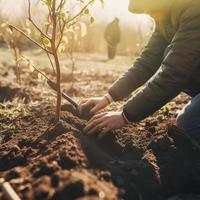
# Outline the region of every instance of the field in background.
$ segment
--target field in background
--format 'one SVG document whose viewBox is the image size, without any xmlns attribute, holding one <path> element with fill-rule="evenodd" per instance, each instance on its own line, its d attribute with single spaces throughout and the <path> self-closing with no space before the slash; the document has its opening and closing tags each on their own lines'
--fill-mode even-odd
<svg viewBox="0 0 200 200">
<path fill-rule="evenodd" d="M 100 94 L 104 94 L 114 81 L 126 71 L 132 64 L 135 58 L 136 57 L 124 56 L 118 56 L 113 60 L 108 60 L 106 54 L 94 53 L 74 53 L 75 66 L 74 77 L 74 88 L 82 93 L 84 98 L 92 95 L 97 96 Z M 8 73 L 4 80 L 10 82 L 15 82 L 16 77 L 14 73 L 15 67 L 15 63 L 12 55 L 10 51 L 6 48 L 0 48 L 1 65 L 1 74 Z M 28 50 L 21 53 L 31 59 L 36 66 L 42 71 L 46 73 L 50 78 L 53 76 L 53 72 L 49 62 L 44 54 L 39 51 L 35 50 Z M 62 83 L 66 83 L 65 90 L 69 89 L 71 85 L 72 71 L 72 63 L 69 58 L 68 54 L 64 54 L 60 57 L 61 63 L 62 79 Z M 29 68 L 30 67 L 21 62 L 20 70 L 23 75 L 22 78 L 28 85 L 29 79 L 34 78 L 37 83 L 37 75 L 35 78 L 33 72 L 32 74 Z M 98 83 L 99 87 L 95 87 Z M 48 86 L 44 86 L 44 90 Z M 76 96 L 76 92 L 72 95 Z M 105 81 L 103 80 L 106 76 Z M 41 80 L 38 81 L 41 82 Z"/>
</svg>

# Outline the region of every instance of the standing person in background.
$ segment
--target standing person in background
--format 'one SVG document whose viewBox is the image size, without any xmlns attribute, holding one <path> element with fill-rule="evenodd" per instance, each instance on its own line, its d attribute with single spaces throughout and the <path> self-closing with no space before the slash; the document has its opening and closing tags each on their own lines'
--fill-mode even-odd
<svg viewBox="0 0 200 200">
<path fill-rule="evenodd" d="M 120 32 L 119 19 L 117 18 L 115 18 L 112 22 L 108 24 L 105 31 L 105 35 L 104 36 L 107 43 L 108 53 L 108 59 L 114 59 L 114 58 L 116 54 L 117 46 L 120 41 L 120 37 L 121 33 Z"/>
</svg>

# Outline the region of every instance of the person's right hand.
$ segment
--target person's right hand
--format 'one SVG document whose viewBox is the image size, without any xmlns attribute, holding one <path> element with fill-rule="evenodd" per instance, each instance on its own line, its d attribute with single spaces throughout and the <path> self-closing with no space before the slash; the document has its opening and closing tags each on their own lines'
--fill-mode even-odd
<svg viewBox="0 0 200 200">
<path fill-rule="evenodd" d="M 85 109 L 89 109 L 91 114 L 94 114 L 108 106 L 110 103 L 106 97 L 104 95 L 103 97 L 99 97 L 87 99 L 81 101 L 79 105 L 79 112 L 82 113 Z"/>
</svg>

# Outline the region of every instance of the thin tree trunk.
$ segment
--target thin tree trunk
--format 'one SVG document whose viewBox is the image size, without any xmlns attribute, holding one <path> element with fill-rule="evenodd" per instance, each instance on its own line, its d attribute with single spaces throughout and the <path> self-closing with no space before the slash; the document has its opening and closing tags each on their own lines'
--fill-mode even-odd
<svg viewBox="0 0 200 200">
<path fill-rule="evenodd" d="M 57 52 L 56 45 L 56 38 L 57 26 L 56 9 L 56 0 L 53 1 L 52 9 L 52 13 L 53 29 L 52 34 L 51 47 L 53 55 L 56 68 L 56 79 L 57 91 L 57 95 L 56 112 L 56 121 L 58 122 L 60 120 L 61 104 L 61 87 L 60 85 L 61 79 L 60 64 Z"/>
<path fill-rule="evenodd" d="M 61 78 L 60 65 L 57 53 L 56 51 L 54 57 L 56 69 L 56 76 L 57 92 L 57 97 L 56 112 L 56 121 L 59 121 L 60 119 L 61 103 Z M 54 49 L 52 49 L 53 51 L 54 53 Z"/>
</svg>

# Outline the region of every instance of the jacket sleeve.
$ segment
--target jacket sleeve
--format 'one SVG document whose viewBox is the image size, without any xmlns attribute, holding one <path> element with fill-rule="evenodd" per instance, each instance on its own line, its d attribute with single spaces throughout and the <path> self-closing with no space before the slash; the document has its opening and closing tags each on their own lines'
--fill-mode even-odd
<svg viewBox="0 0 200 200">
<path fill-rule="evenodd" d="M 138 93 L 131 99 L 128 102 L 125 106 L 123 111 L 128 120 L 132 122 L 137 122 L 152 114 L 163 106 L 168 102 L 179 94 L 189 83 L 200 68 L 200 16 L 196 16 L 192 18 L 183 15 L 180 21 L 179 28 L 174 37 L 171 43 L 171 49 L 164 59 L 161 65 L 161 71 L 154 76 L 143 90 Z"/>
<path fill-rule="evenodd" d="M 149 42 L 143 51 L 141 55 L 136 61 L 132 67 L 120 78 L 115 82 L 109 90 L 109 93 L 112 97 L 114 101 L 122 100 L 122 99 L 126 97 L 139 87 L 145 83 L 157 70 L 160 65 L 163 58 L 164 51 L 168 44 L 158 31 L 155 31 L 152 36 Z"/>
</svg>

